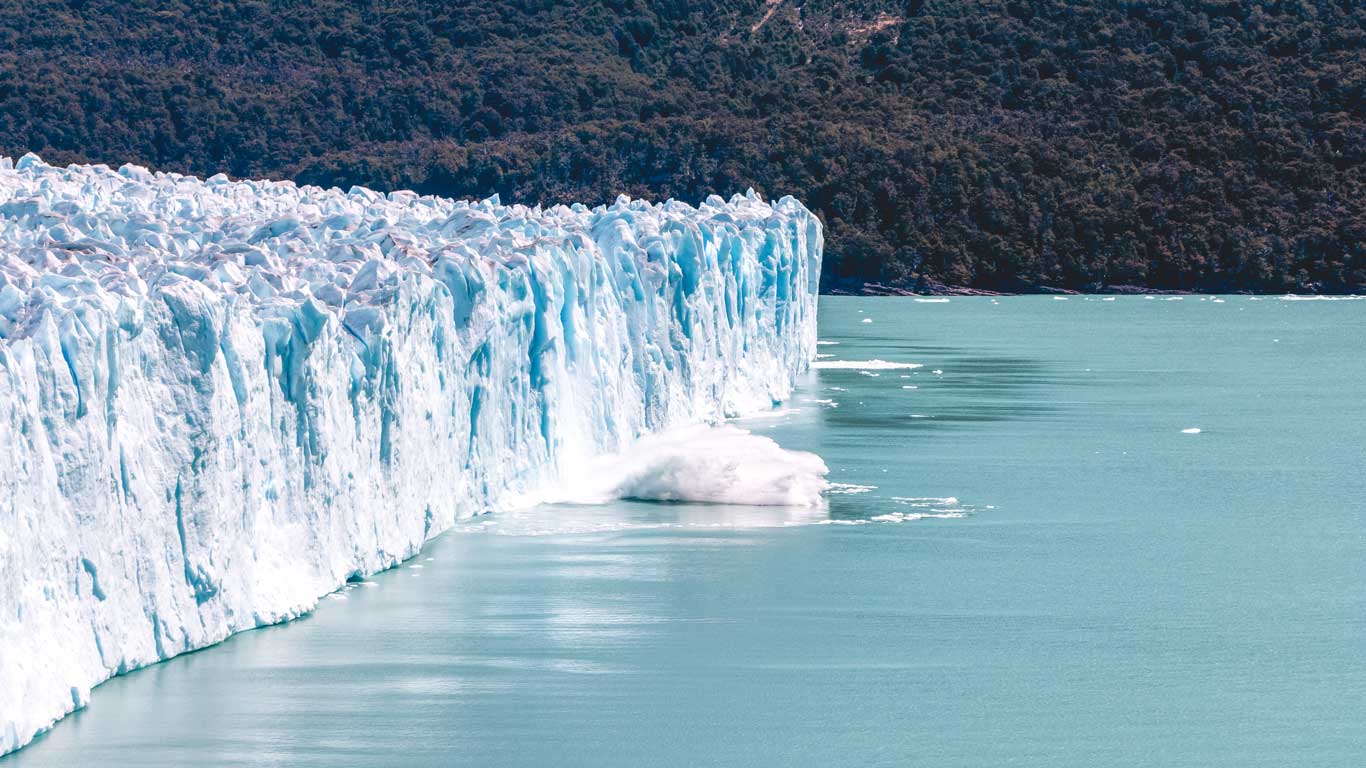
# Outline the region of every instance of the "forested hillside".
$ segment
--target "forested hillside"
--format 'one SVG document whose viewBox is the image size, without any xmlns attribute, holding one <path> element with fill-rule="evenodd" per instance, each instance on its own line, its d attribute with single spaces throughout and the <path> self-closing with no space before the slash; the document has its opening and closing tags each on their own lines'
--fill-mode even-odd
<svg viewBox="0 0 1366 768">
<path fill-rule="evenodd" d="M 948 284 L 998 290 L 1136 285 L 1177 290 L 1366 291 L 1366 4 L 1345 0 L 913 0 L 900 2 L 808 0 L 554 0 L 349 2 L 2 0 L 0 18 L 0 154 L 40 153 L 49 162 L 135 162 L 166 171 L 292 178 L 322 185 L 361 185 L 533 203 L 609 201 L 618 194 L 695 200 L 752 186 L 766 195 L 796 194 L 828 224 L 826 287 Z"/>
</svg>

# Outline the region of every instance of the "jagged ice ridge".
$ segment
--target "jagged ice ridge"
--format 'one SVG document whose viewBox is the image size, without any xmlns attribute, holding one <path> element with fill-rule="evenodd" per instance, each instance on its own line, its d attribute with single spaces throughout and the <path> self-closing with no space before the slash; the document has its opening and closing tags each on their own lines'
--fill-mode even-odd
<svg viewBox="0 0 1366 768">
<path fill-rule="evenodd" d="M 140 167 L 50 166 L 33 155 L 0 164 L 0 754 L 16 749 L 88 699 L 92 687 L 110 677 L 305 612 L 347 580 L 398 564 L 458 519 L 498 507 L 500 500 L 552 482 L 569 467 L 651 432 L 766 407 L 784 398 L 815 354 L 815 303 L 823 236 L 817 218 L 791 197 L 768 204 L 752 193 L 690 205 L 618 199 L 612 206 L 532 208 L 415 195 L 149 173 Z"/>
</svg>

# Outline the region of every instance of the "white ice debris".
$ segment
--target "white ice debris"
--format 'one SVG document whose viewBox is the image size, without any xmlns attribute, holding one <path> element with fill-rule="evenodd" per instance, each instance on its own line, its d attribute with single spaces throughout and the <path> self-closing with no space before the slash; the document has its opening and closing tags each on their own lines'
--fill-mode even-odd
<svg viewBox="0 0 1366 768">
<path fill-rule="evenodd" d="M 341 585 L 402 561 L 456 520 L 499 505 L 501 498 L 552 483 L 570 460 L 620 450 L 640 435 L 770 406 L 785 397 L 816 351 L 816 290 L 823 238 L 818 220 L 791 197 L 770 204 L 753 195 L 709 198 L 699 206 L 618 199 L 612 206 L 532 208 L 393 193 L 151 173 L 140 167 L 51 167 L 32 155 L 0 162 L 0 745 L 8 753 L 89 699 L 90 688 L 109 677 L 309 610 Z"/>
<path fill-rule="evenodd" d="M 601 504 L 618 499 L 762 506 L 815 507 L 823 503 L 822 493 L 831 486 L 825 479 L 829 469 L 817 454 L 784 449 L 771 439 L 730 425 L 691 425 L 644 437 L 622 452 L 594 458 L 557 488 L 556 494 L 543 501 L 579 504 Z"/>
</svg>

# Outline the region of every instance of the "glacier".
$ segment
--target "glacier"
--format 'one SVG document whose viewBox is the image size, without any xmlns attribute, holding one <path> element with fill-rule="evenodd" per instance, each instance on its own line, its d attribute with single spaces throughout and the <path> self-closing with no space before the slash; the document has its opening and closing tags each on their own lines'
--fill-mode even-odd
<svg viewBox="0 0 1366 768">
<path fill-rule="evenodd" d="M 50 166 L 30 155 L 0 163 L 0 755 L 18 748 L 89 700 L 91 688 L 110 677 L 221 641 L 233 633 L 298 617 L 349 580 L 392 567 L 459 519 L 497 509 L 509 498 L 555 483 L 590 457 L 620 452 L 641 436 L 770 407 L 785 398 L 814 357 L 822 230 L 818 219 L 792 197 L 768 203 L 753 193 L 689 204 L 618 199 L 610 206 L 531 207 L 417 195 L 154 173 L 138 166 Z"/>
</svg>

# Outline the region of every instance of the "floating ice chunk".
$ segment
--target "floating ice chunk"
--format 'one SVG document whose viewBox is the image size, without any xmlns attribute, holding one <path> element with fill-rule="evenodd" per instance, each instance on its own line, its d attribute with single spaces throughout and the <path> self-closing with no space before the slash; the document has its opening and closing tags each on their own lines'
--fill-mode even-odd
<svg viewBox="0 0 1366 768">
<path fill-rule="evenodd" d="M 1199 434 L 1203 431 L 1197 427 L 1192 427 L 1181 430 L 1182 434 Z"/>
<path fill-rule="evenodd" d="M 918 297 L 913 300 L 918 303 L 950 303 L 950 299 L 943 297 Z"/>
<path fill-rule="evenodd" d="M 861 322 L 865 324 L 870 324 L 874 321 L 870 318 L 864 318 Z"/>
</svg>

